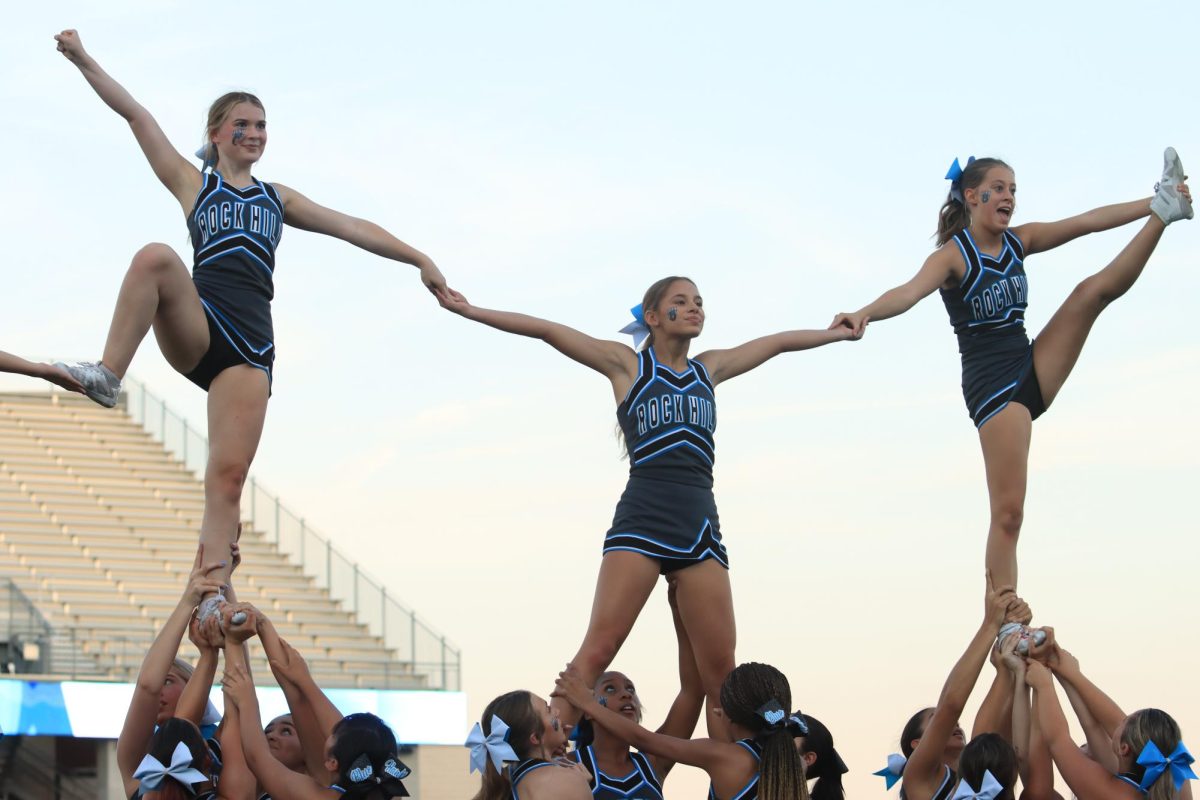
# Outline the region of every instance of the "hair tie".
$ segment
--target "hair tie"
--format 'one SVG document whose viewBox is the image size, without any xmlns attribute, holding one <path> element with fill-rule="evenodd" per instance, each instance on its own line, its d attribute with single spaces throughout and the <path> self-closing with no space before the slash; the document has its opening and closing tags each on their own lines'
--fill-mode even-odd
<svg viewBox="0 0 1200 800">
<path fill-rule="evenodd" d="M 139 794 L 158 789 L 166 778 L 170 777 L 182 784 L 190 793 L 194 794 L 193 784 L 206 782 L 209 778 L 193 767 L 191 751 L 185 743 L 180 741 L 173 750 L 170 765 L 165 766 L 153 756 L 148 754 L 142 760 L 133 774 L 133 778 L 139 781 Z"/>
<path fill-rule="evenodd" d="M 956 791 L 951 800 L 993 800 L 1004 791 L 1004 787 L 1000 784 L 989 770 L 985 770 L 979 790 L 973 789 L 965 778 L 961 780 Z"/>
<path fill-rule="evenodd" d="M 484 772 L 489 757 L 498 773 L 502 772 L 506 761 L 521 761 L 507 740 L 510 727 L 496 715 L 491 716 L 491 732 L 485 736 L 480 723 L 476 722 L 465 743 L 470 750 L 470 771 Z"/>
<path fill-rule="evenodd" d="M 649 336 L 651 332 L 646 324 L 642 304 L 639 304 L 630 310 L 634 320 L 620 329 L 619 333 L 630 335 L 633 339 L 635 349 L 640 348 L 642 344 Z"/>
<path fill-rule="evenodd" d="M 1164 756 L 1153 741 L 1148 741 L 1137 759 L 1137 763 L 1145 768 L 1144 774 L 1139 786 L 1143 791 L 1147 791 L 1165 771 L 1170 770 L 1176 791 L 1180 789 L 1186 780 L 1196 780 L 1197 776 L 1190 765 L 1195 760 L 1181 740 L 1168 758 Z"/>
<path fill-rule="evenodd" d="M 906 757 L 899 753 L 892 753 L 887 758 L 887 765 L 883 768 L 871 774 L 879 776 L 884 777 L 886 784 L 886 790 L 889 790 L 901 779 L 906 762 Z"/>
<path fill-rule="evenodd" d="M 951 180 L 950 197 L 960 203 L 964 203 L 961 187 L 962 187 L 962 177 L 964 171 L 956 157 L 944 178 Z M 974 156 L 969 156 L 967 164 L 968 167 L 976 160 Z"/>
<path fill-rule="evenodd" d="M 202 163 L 200 171 L 204 172 L 217 163 L 214 155 L 216 151 L 215 145 L 206 141 L 194 154 L 196 158 L 200 159 Z"/>
</svg>

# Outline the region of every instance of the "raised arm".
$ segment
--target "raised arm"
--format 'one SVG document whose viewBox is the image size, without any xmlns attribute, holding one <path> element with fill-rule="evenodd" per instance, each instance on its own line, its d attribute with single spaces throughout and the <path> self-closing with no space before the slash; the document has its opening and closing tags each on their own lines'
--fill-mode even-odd
<svg viewBox="0 0 1200 800">
<path fill-rule="evenodd" d="M 551 697 L 561 697 L 617 738 L 642 752 L 673 763 L 682 763 L 703 769 L 711 775 L 736 759 L 733 752 L 741 749 L 729 743 L 708 739 L 681 739 L 648 730 L 624 716 L 601 705 L 596 699 L 592 691 L 573 669 L 560 674 Z"/>
<path fill-rule="evenodd" d="M 132 97 L 129 92 L 104 71 L 84 49 L 78 33 L 74 30 L 65 30 L 54 37 L 58 44 L 57 49 L 72 63 L 76 65 L 96 93 L 107 105 L 128 122 L 137 141 L 157 177 L 177 199 L 185 213 L 189 213 L 201 186 L 201 172 L 173 147 L 151 114 Z"/>
<path fill-rule="evenodd" d="M 189 638 L 198 649 L 200 654 L 192 675 L 185 686 L 177 703 L 175 716 L 191 721 L 199 727 L 208 703 L 209 695 L 215 677 L 219 650 L 224 644 L 224 637 L 216 617 L 209 617 L 202 625 L 197 616 L 193 616 L 189 624 L 188 631 Z"/>
<path fill-rule="evenodd" d="M 259 636 L 274 676 L 285 694 L 305 759 L 306 769 L 311 776 L 321 776 L 327 773 L 324 763 L 324 746 L 334 727 L 342 718 L 341 713 L 316 684 L 302 656 L 277 633 L 270 621 L 263 617 L 259 627 Z"/>
<path fill-rule="evenodd" d="M 677 639 L 680 685 L 680 690 L 663 723 L 656 732 L 663 735 L 683 739 L 690 739 L 697 725 L 704 701 L 703 686 L 696 662 L 693 649 L 679 613 L 676 600 L 677 581 L 668 576 L 668 598 Z M 649 756 L 658 779 L 663 780 L 674 766 L 674 761 L 656 756 Z"/>
<path fill-rule="evenodd" d="M 1100 764 L 1082 753 L 1070 737 L 1068 724 L 1053 687 L 1053 682 L 1050 671 L 1039 662 L 1030 661 L 1027 671 L 1027 681 L 1034 691 L 1033 702 L 1033 715 L 1037 720 L 1054 762 L 1062 776 L 1074 793 L 1083 800 L 1095 800 L 1099 798 L 1117 798 L 1126 793 L 1120 791 L 1124 784 Z M 1138 793 L 1130 787 L 1132 793 L 1135 797 Z"/>
<path fill-rule="evenodd" d="M 1106 736 L 1110 739 L 1126 716 L 1125 712 L 1105 693 L 1083 674 L 1076 658 L 1056 644 L 1056 658 L 1050 661 L 1049 667 L 1064 685 L 1068 685 L 1076 691 L 1080 701 L 1087 709 Z"/>
<path fill-rule="evenodd" d="M 128 795 L 137 790 L 138 782 L 131 776 L 146 753 L 153 734 L 161 691 L 193 611 L 205 594 L 220 591 L 220 584 L 209 575 L 222 567 L 221 563 L 202 564 L 203 547 L 199 547 L 187 586 L 176 607 L 163 625 L 146 654 L 134 685 L 131 701 L 117 744 L 116 754 L 119 769 Z"/>
<path fill-rule="evenodd" d="M 1015 722 L 1016 700 L 1013 689 L 1014 675 L 1006 661 L 1002 663 L 1003 652 L 998 644 L 991 649 L 989 658 L 995 670 L 994 679 L 976 714 L 971 733 L 971 739 L 983 733 L 996 733 L 1010 740 Z M 1015 748 L 1017 742 L 1012 741 Z"/>
<path fill-rule="evenodd" d="M 299 192 L 281 184 L 274 184 L 285 206 L 285 222 L 291 226 L 337 238 L 379 256 L 415 266 L 420 270 L 421 279 L 425 286 L 436 294 L 444 292 L 446 288 L 445 280 L 433 261 L 425 254 L 402 241 L 377 224 L 336 211 L 317 204 Z"/>
<path fill-rule="evenodd" d="M 33 362 L 27 360 L 6 352 L 0 351 L 0 372 L 18 374 L 41 379 L 48 381 L 70 391 L 83 393 L 83 386 L 67 372 L 50 364 Z"/>
<path fill-rule="evenodd" d="M 862 335 L 868 322 L 884 320 L 904 313 L 925 297 L 955 277 L 960 276 L 965 268 L 956 245 L 948 244 L 942 246 L 928 257 L 916 275 L 905 283 L 886 292 L 874 301 L 855 312 L 837 314 L 829 328 L 848 327 L 857 337 Z"/>
<path fill-rule="evenodd" d="M 222 684 L 227 706 L 232 705 L 237 709 L 242 748 L 246 763 L 265 791 L 273 797 L 301 800 L 324 800 L 330 793 L 307 775 L 294 772 L 271 755 L 263 729 L 259 707 L 248 664 L 240 647 L 227 647 L 224 673 Z"/>
<path fill-rule="evenodd" d="M 631 348 L 618 342 L 597 339 L 566 326 L 528 315 L 475 307 L 459 292 L 450 290 L 438 298 L 444 308 L 463 317 L 505 332 L 542 340 L 568 357 L 605 375 L 613 385 L 614 393 L 619 402 L 636 378 L 638 369 L 637 357 Z"/>
<path fill-rule="evenodd" d="M 1016 599 L 1011 587 L 993 588 L 989 574 L 985 599 L 985 615 L 981 625 L 964 653 L 956 663 L 948 676 L 932 716 L 917 746 L 905 765 L 903 780 L 908 797 L 931 797 L 942 773 L 942 758 L 946 745 L 958 724 L 959 719 L 1010 606 Z"/>
<path fill-rule="evenodd" d="M 715 385 L 756 368 L 768 360 L 783 353 L 810 349 L 834 342 L 861 338 L 861 333 L 856 333 L 847 326 L 839 326 L 824 330 L 794 330 L 760 337 L 733 348 L 707 351 L 696 358 L 703 363 Z"/>
<path fill-rule="evenodd" d="M 1122 226 L 1149 215 L 1151 197 L 1143 199 L 1100 207 L 1076 216 L 1053 222 L 1031 222 L 1013 228 L 1013 232 L 1021 241 L 1027 254 L 1050 250 L 1082 236 Z"/>
<path fill-rule="evenodd" d="M 1084 733 L 1090 757 L 1103 765 L 1110 772 L 1117 773 L 1119 765 L 1112 749 L 1111 730 L 1107 730 L 1099 723 L 1081 694 L 1074 684 L 1064 679 L 1062 675 L 1081 675 L 1078 661 L 1071 653 L 1053 642 L 1053 648 L 1045 660 L 1052 673 L 1059 676 L 1059 681 L 1074 711 Z M 1107 710 L 1106 714 L 1110 719 L 1124 718 L 1124 714 L 1113 701 L 1101 692 L 1102 697 L 1098 700 Z M 1053 640 L 1052 629 L 1047 639 Z"/>
</svg>

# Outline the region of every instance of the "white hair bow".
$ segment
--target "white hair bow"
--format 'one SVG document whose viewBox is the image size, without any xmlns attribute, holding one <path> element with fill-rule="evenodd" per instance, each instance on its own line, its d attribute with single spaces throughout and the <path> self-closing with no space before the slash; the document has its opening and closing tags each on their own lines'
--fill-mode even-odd
<svg viewBox="0 0 1200 800">
<path fill-rule="evenodd" d="M 980 786 L 978 790 L 973 789 L 965 779 L 961 780 L 952 800 L 994 800 L 1004 791 L 1004 787 L 999 783 L 990 771 L 985 770 Z"/>
<path fill-rule="evenodd" d="M 181 741 L 176 746 L 172 754 L 170 766 L 165 766 L 150 754 L 146 755 L 133 774 L 134 779 L 140 780 L 140 793 L 157 790 L 165 778 L 170 777 L 181 783 L 191 792 L 193 784 L 206 782 L 209 778 L 192 766 L 191 752 L 185 743 Z"/>
<path fill-rule="evenodd" d="M 465 744 L 470 750 L 470 760 L 471 772 L 478 771 L 483 774 L 490 756 L 497 772 L 503 772 L 505 761 L 520 761 L 518 756 L 507 740 L 509 726 L 494 714 L 491 719 L 491 732 L 485 736 L 479 723 L 475 724 Z"/>
</svg>

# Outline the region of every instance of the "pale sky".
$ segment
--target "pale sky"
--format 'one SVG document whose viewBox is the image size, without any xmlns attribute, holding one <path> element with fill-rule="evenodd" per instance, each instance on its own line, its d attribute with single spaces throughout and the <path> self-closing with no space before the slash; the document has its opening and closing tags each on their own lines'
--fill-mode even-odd
<svg viewBox="0 0 1200 800">
<path fill-rule="evenodd" d="M 128 130 L 54 49 L 53 33 L 74 26 L 95 58 L 153 112 L 182 152 L 199 146 L 208 103 L 234 87 L 258 92 L 266 106 L 271 140 L 256 175 L 293 186 L 320 203 L 376 221 L 435 258 L 452 284 L 479 305 L 525 311 L 613 339 L 650 282 L 676 272 L 697 280 L 709 317 L 694 353 L 786 328 L 820 328 L 910 276 L 926 256 L 953 157 L 999 155 L 1017 170 L 1018 222 L 1056 218 L 1150 194 L 1167 144 L 1200 170 L 1200 125 L 1190 72 L 1200 13 L 1195 3 L 846 4 L 662 2 L 263 3 L 214 5 L 116 1 L 14 6 L 0 31 L 1 236 L 6 244 L 0 349 L 38 358 L 98 358 L 121 275 L 142 243 L 163 240 L 191 261 L 182 214 L 151 173 Z M 585 632 L 603 535 L 625 479 L 607 381 L 539 343 L 494 332 L 440 311 L 409 268 L 291 228 L 280 245 L 274 309 L 278 352 L 275 390 L 254 474 L 465 651 L 464 687 L 473 716 L 495 695 L 520 686 L 544 693 Z M 790 677 L 796 704 L 827 722 L 848 765 L 851 797 L 880 796 L 879 769 L 912 711 L 930 703 L 979 622 L 987 503 L 977 438 L 961 400 L 956 342 L 936 297 L 898 319 L 873 325 L 863 341 L 783 357 L 718 389 L 716 489 L 739 623 L 738 659 L 773 662 Z M 1197 526 L 1189 513 L 1200 475 L 1194 404 L 1200 360 L 1190 300 L 1200 295 L 1200 223 L 1173 225 L 1137 286 L 1102 316 L 1068 385 L 1035 428 L 1021 560 L 1021 593 L 1122 707 L 1163 706 L 1194 736 L 1200 725 L 1196 646 L 1183 632 L 1196 605 Z M 1029 329 L 1036 333 L 1079 280 L 1105 264 L 1135 232 L 1131 225 L 1030 258 Z M 677 687 L 664 593 L 657 591 L 615 665 L 636 680 L 655 725 Z M 189 419 L 203 421 L 205 396 L 166 365 L 150 337 L 131 371 Z M 682 769 L 667 782 L 668 797 L 697 797 L 705 782 Z"/>
</svg>

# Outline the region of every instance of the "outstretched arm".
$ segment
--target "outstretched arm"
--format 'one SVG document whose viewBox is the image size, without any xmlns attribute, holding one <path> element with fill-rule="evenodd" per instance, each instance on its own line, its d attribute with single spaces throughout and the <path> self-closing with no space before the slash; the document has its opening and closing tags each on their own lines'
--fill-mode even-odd
<svg viewBox="0 0 1200 800">
<path fill-rule="evenodd" d="M 848 327 L 857 337 L 862 335 L 868 322 L 883 320 L 902 314 L 965 269 L 956 246 L 948 244 L 942 246 L 928 257 L 916 275 L 905 283 L 886 292 L 874 301 L 855 312 L 837 314 L 829 328 Z"/>
<path fill-rule="evenodd" d="M 999 630 L 1005 619 L 1009 607 L 1016 599 L 1011 587 L 993 588 L 989 573 L 985 598 L 985 614 L 982 624 L 964 653 L 952 669 L 946 681 L 933 714 L 917 746 L 905 766 L 903 779 L 909 796 L 926 796 L 932 794 L 942 770 L 942 755 L 959 719 Z"/>
<path fill-rule="evenodd" d="M 615 396 L 620 400 L 636 377 L 638 368 L 636 356 L 631 348 L 618 342 L 597 339 L 566 326 L 528 315 L 475 307 L 459 292 L 450 290 L 444 295 L 439 295 L 439 300 L 444 308 L 463 317 L 505 332 L 542 340 L 568 357 L 605 375 L 612 382 Z"/>
<path fill-rule="evenodd" d="M 67 372 L 49 364 L 29 361 L 9 353 L 0 351 L 0 372 L 13 373 L 46 380 L 70 391 L 83 393 L 83 386 Z"/>
<path fill-rule="evenodd" d="M 1127 714 L 1113 700 L 1082 673 L 1077 659 L 1067 651 L 1055 645 L 1055 656 L 1050 660 L 1049 667 L 1062 683 L 1071 687 L 1078 695 L 1080 701 L 1087 709 L 1106 736 L 1110 739 Z"/>
<path fill-rule="evenodd" d="M 1064 779 L 1076 795 L 1083 798 L 1115 796 L 1117 787 L 1123 784 L 1099 763 L 1084 755 L 1070 738 L 1068 724 L 1053 687 L 1053 682 L 1050 671 L 1040 663 L 1031 660 L 1027 669 L 1027 681 L 1034 691 L 1033 704 L 1033 714 L 1038 722 L 1054 762 Z"/>
<path fill-rule="evenodd" d="M 1151 197 L 1102 207 L 1069 218 L 1049 223 L 1036 222 L 1028 223 L 1013 228 L 1013 232 L 1022 242 L 1027 255 L 1052 249 L 1085 235 L 1119 227 L 1149 215 Z"/>
<path fill-rule="evenodd" d="M 768 360 L 783 353 L 810 349 L 834 342 L 861 338 L 861 333 L 857 334 L 847 326 L 839 326 L 824 330 L 796 330 L 760 337 L 733 348 L 707 351 L 696 358 L 705 366 L 714 385 L 752 370 Z"/>
<path fill-rule="evenodd" d="M 166 678 L 194 609 L 205 594 L 220 591 L 220 584 L 209 576 L 224 565 L 220 563 L 203 564 L 203 546 L 197 552 L 187 586 L 176 607 L 163 625 L 144 658 L 135 683 L 130 704 L 117 744 L 116 754 L 119 769 L 128 795 L 137 790 L 138 782 L 131 777 L 145 754 L 154 731 L 159 699 Z"/>
<path fill-rule="evenodd" d="M 260 617 L 259 637 L 273 673 L 285 695 L 301 745 L 308 774 L 315 777 L 326 774 L 324 763 L 324 746 L 336 725 L 343 716 L 314 681 L 304 659 L 286 640 L 282 639 L 268 619 Z"/>
<path fill-rule="evenodd" d="M 294 772 L 271 755 L 262 725 L 259 707 L 252 679 L 240 647 L 227 647 L 225 669 L 222 684 L 227 706 L 232 705 L 237 708 L 242 747 L 246 763 L 261 785 L 272 797 L 291 798 L 298 800 L 321 800 L 329 794 L 308 775 Z"/>
<path fill-rule="evenodd" d="M 335 237 L 379 256 L 415 266 L 420 270 L 422 282 L 435 294 L 446 291 L 446 281 L 432 260 L 425 254 L 402 241 L 377 224 L 336 211 L 317 204 L 299 192 L 281 184 L 274 184 L 285 206 L 285 223 L 298 228 Z"/>
<path fill-rule="evenodd" d="M 683 763 L 703 769 L 711 775 L 731 761 L 730 751 L 741 749 L 729 743 L 710 739 L 682 739 L 650 731 L 622 715 L 603 706 L 596 700 L 592 691 L 573 669 L 559 674 L 552 697 L 561 697 L 618 739 L 643 752 L 674 763 Z"/>
<path fill-rule="evenodd" d="M 1016 708 L 1013 689 L 1014 675 L 1011 669 L 1006 666 L 1007 662 L 1001 663 L 1003 654 L 998 643 L 991 649 L 989 658 L 995 670 L 995 676 L 987 694 L 977 712 L 971 733 L 971 739 L 983 733 L 997 733 L 1006 739 L 1010 739 L 1015 721 Z M 1015 748 L 1015 740 L 1011 740 Z"/>
<path fill-rule="evenodd" d="M 158 178 L 176 198 L 187 214 L 202 184 L 199 170 L 182 156 L 171 144 L 151 114 L 132 97 L 129 92 L 104 71 L 84 49 L 78 33 L 74 30 L 65 30 L 54 37 L 58 44 L 57 49 L 78 68 L 99 97 L 111 108 L 128 122 L 138 143 Z"/>
<path fill-rule="evenodd" d="M 197 616 L 193 616 L 189 624 L 188 632 L 189 638 L 198 649 L 200 656 L 192 675 L 184 687 L 176 707 L 176 716 L 190 721 L 199 727 L 208 703 L 209 695 L 215 676 L 219 650 L 224 644 L 224 637 L 216 617 L 209 617 L 202 626 Z"/>
<path fill-rule="evenodd" d="M 668 598 L 677 639 L 680 685 L 680 690 L 663 723 L 656 733 L 680 739 L 690 739 L 698 722 L 704 700 L 703 686 L 691 643 L 679 613 L 676 600 L 677 581 L 669 577 Z M 650 756 L 652 765 L 661 782 L 675 765 L 673 761 L 657 756 Z"/>
</svg>

